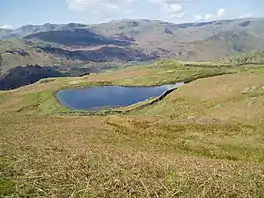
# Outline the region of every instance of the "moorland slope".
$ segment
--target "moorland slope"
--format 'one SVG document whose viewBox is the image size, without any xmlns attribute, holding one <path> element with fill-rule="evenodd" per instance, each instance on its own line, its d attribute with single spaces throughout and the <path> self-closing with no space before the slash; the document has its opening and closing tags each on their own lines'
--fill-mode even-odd
<svg viewBox="0 0 264 198">
<path fill-rule="evenodd" d="M 264 193 L 263 139 L 264 121 L 264 74 L 263 65 L 243 65 L 232 67 L 209 63 L 184 63 L 176 61 L 160 61 L 150 65 L 130 67 L 122 70 L 71 78 L 54 78 L 42 80 L 34 84 L 9 91 L 0 91 L 0 135 L 1 139 L 0 174 L 0 195 L 12 197 L 137 197 L 261 197 Z M 164 100 L 139 110 L 136 109 L 127 113 L 102 116 L 99 114 L 91 116 L 84 112 L 75 112 L 59 105 L 55 97 L 55 92 L 63 88 L 72 87 L 115 84 L 120 85 L 152 85 L 177 82 L 185 81 L 190 83 L 169 94 Z"/>
</svg>

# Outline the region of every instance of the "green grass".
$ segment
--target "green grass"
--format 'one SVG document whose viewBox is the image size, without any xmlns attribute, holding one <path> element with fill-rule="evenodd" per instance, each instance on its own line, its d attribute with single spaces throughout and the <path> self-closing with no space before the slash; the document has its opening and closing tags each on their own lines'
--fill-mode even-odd
<svg viewBox="0 0 264 198">
<path fill-rule="evenodd" d="M 1 196 L 5 196 L 12 195 L 14 193 L 15 189 L 15 183 L 13 181 L 7 180 L 0 180 L 0 194 Z"/>
<path fill-rule="evenodd" d="M 0 177 L 1 175 L 0 184 L 0 195 L 5 195 L 3 196 L 9 195 L 13 193 L 14 193 L 15 189 L 15 182 L 14 182 L 11 180 L 5 178 L 8 177 L 7 171 L 6 170 L 8 166 L 7 162 L 5 161 L 1 158 L 0 159 Z"/>
<path fill-rule="evenodd" d="M 226 125 L 203 125 L 170 123 L 160 119 L 155 122 L 149 118 L 145 117 L 145 121 L 135 117 L 76 117 L 72 118 L 64 117 L 51 117 L 32 115 L 5 114 L 0 116 L 4 118 L 1 132 L 9 143 L 4 147 L 6 155 L 12 163 L 9 167 L 17 170 L 12 177 L 17 179 L 16 189 L 23 194 L 24 190 L 31 189 L 31 196 L 57 196 L 94 197 L 122 197 L 126 196 L 143 197 L 159 195 L 161 197 L 171 196 L 175 193 L 184 197 L 195 196 L 211 197 L 234 196 L 249 196 L 254 197 L 262 195 L 264 186 L 262 175 L 261 152 L 260 148 L 248 148 L 240 139 L 245 141 L 256 128 L 248 126 Z"/>
<path fill-rule="evenodd" d="M 235 67 L 217 66 L 203 63 L 185 66 L 180 62 L 166 60 L 162 63 L 128 68 L 110 72 L 78 78 L 63 78 L 43 80 L 31 85 L 14 90 L 0 92 L 0 143 L 2 148 L 0 158 L 0 197 L 186 197 L 263 197 L 264 191 L 264 141 L 263 137 L 264 125 L 264 71 L 262 66 L 244 69 L 249 66 Z M 116 112 L 100 111 L 98 115 L 80 111 L 72 111 L 60 105 L 54 95 L 59 89 L 105 85 L 127 85 L 136 86 L 157 85 L 189 80 L 193 81 L 171 93 L 164 100 L 137 110 L 142 105 L 147 104 L 147 101 L 127 107 L 116 109 L 118 111 L 132 110 L 123 115 Z"/>
<path fill-rule="evenodd" d="M 222 61 L 228 64 L 239 65 L 243 65 L 247 64 L 256 65 L 263 64 L 264 62 L 264 51 L 258 50 L 256 50 L 256 51 L 239 54 L 229 58 L 226 58 Z"/>
<path fill-rule="evenodd" d="M 2 101 L 9 101 L 9 97 L 12 97 L 18 93 L 20 98 L 22 98 L 23 102 L 19 103 L 16 111 L 28 111 L 26 110 L 42 112 L 49 114 L 82 113 L 82 111 L 70 111 L 70 110 L 60 106 L 55 97 L 55 94 L 58 90 L 76 87 L 86 87 L 102 85 L 109 85 L 134 86 L 151 86 L 175 83 L 180 82 L 189 82 L 197 79 L 237 72 L 237 69 L 230 69 L 222 67 L 186 67 L 180 62 L 176 62 L 168 60 L 158 64 L 158 67 L 155 63 L 145 66 L 136 66 L 110 72 L 103 73 L 99 75 L 93 75 L 81 78 L 63 78 L 53 79 L 55 78 L 41 80 L 33 86 L 31 84 L 32 90 L 28 87 L 29 91 L 24 92 L 14 91 L 14 94 L 7 94 L 6 97 L 2 96 Z M 38 91 L 37 87 L 40 87 L 44 90 Z M 104 111 L 99 114 L 106 114 L 106 112 Z M 19 94 L 22 93 L 22 96 Z"/>
</svg>

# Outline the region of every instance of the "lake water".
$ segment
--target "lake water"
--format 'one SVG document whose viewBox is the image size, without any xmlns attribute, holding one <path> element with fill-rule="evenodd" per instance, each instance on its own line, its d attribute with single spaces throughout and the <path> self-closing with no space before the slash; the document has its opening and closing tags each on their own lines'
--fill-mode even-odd
<svg viewBox="0 0 264 198">
<path fill-rule="evenodd" d="M 121 107 L 128 106 L 148 99 L 153 97 L 157 97 L 164 93 L 167 90 L 181 86 L 185 83 L 179 83 L 172 85 L 167 85 L 151 87 L 133 87 L 111 86 L 100 86 L 85 88 L 79 88 L 73 89 L 61 90 L 55 95 L 61 104 L 69 108 L 77 110 L 96 110 L 104 108 L 108 108 Z"/>
</svg>

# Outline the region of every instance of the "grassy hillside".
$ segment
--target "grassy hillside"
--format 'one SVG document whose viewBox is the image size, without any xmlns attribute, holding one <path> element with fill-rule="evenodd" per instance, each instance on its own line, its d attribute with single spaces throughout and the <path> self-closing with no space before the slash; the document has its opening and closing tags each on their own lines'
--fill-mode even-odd
<svg viewBox="0 0 264 198">
<path fill-rule="evenodd" d="M 264 51 L 260 50 L 255 50 L 255 51 L 239 54 L 225 59 L 224 58 L 222 62 L 225 62 L 227 64 L 238 65 L 242 65 L 246 64 L 250 65 L 256 65 L 263 64 L 264 62 Z"/>
<path fill-rule="evenodd" d="M 264 125 L 264 69 L 262 64 L 246 70 L 247 66 L 231 67 L 224 65 L 205 63 L 186 63 L 164 60 L 147 66 L 137 66 L 111 72 L 77 78 L 60 78 L 43 80 L 31 85 L 10 91 L 0 91 L 0 141 L 2 147 L 0 161 L 0 196 L 19 197 L 137 197 L 261 197 L 264 193 L 263 167 L 264 159 L 263 135 Z M 194 81 L 175 91 L 162 101 L 142 109 L 133 111 L 124 115 L 92 116 L 60 116 L 56 113 L 71 111 L 57 104 L 54 93 L 61 88 L 79 86 L 89 86 L 101 84 L 134 85 L 152 85 L 182 81 L 188 81 L 198 78 L 222 74 L 233 73 Z"/>
<path fill-rule="evenodd" d="M 14 67 L 22 65 L 28 65 L 26 64 L 33 65 L 69 65 L 79 63 L 77 62 L 81 62 L 77 60 L 71 60 L 64 57 L 57 56 L 56 54 L 47 53 L 40 49 L 37 45 L 29 43 L 24 40 L 16 39 L 12 40 L 0 40 L 0 52 L 2 59 L 2 68 L 3 72 L 4 72 Z"/>
<path fill-rule="evenodd" d="M 57 110 L 62 110 L 62 114 L 65 109 L 61 108 L 57 109 L 58 105 L 57 101 L 54 98 L 53 93 L 62 88 L 77 87 L 89 86 L 101 84 L 109 85 L 113 84 L 124 85 L 146 86 L 167 84 L 179 82 L 189 82 L 199 78 L 202 78 L 236 72 L 244 69 L 230 68 L 224 65 L 222 66 L 214 66 L 207 63 L 192 64 L 188 63 L 189 66 L 184 65 L 187 63 L 170 60 L 162 60 L 148 65 L 136 66 L 110 72 L 107 72 L 99 74 L 92 74 L 88 76 L 73 78 L 68 77 L 49 80 L 47 79 L 42 80 L 35 84 L 24 87 L 14 91 L 14 97 L 23 99 L 27 93 L 32 93 L 31 98 L 29 95 L 28 100 L 21 100 L 22 103 L 18 103 L 17 105 L 12 104 L 11 109 L 16 109 L 16 111 L 22 111 L 27 110 L 28 107 L 33 107 L 33 111 L 41 111 L 43 110 L 47 113 L 61 113 Z M 13 96 L 6 94 L 6 100 L 2 101 L 0 107 L 9 109 L 9 99 L 7 98 Z M 28 90 L 24 92 L 21 90 Z"/>
<path fill-rule="evenodd" d="M 52 45 L 47 42 L 43 41 L 39 42 L 34 42 L 28 41 L 21 39 L 14 39 L 10 40 L 0 41 L 0 53 L 2 60 L 1 68 L 3 73 L 14 67 L 30 65 L 53 66 L 61 67 L 64 70 L 73 66 L 84 66 L 88 68 L 90 67 L 97 66 L 97 70 L 101 70 L 114 68 L 117 66 L 128 65 L 140 62 L 152 61 L 156 60 L 158 56 L 154 54 L 148 54 L 143 51 L 136 48 L 130 48 L 125 46 L 107 45 L 100 45 L 95 48 L 86 48 L 80 47 L 80 49 L 71 50 L 71 47 L 65 48 L 58 45 Z M 75 42 L 85 42 L 81 39 Z"/>
<path fill-rule="evenodd" d="M 33 83 L 37 82 L 38 80 L 50 77 L 60 77 L 65 76 L 64 74 L 49 67 L 41 67 L 36 65 L 34 66 L 29 66 L 17 67 L 10 69 L 8 73 L 0 76 L 0 90 L 5 90 L 17 88 L 21 86 L 24 86 Z"/>
<path fill-rule="evenodd" d="M 189 47 L 191 50 L 188 56 L 187 60 L 219 60 L 223 58 L 227 58 L 231 56 L 231 57 L 235 55 L 240 56 L 240 54 L 244 52 L 249 53 L 257 49 L 264 49 L 264 40 L 259 38 L 254 37 L 248 33 L 244 32 L 236 31 L 238 32 L 230 31 L 225 32 L 221 32 L 215 35 L 204 40 L 191 43 L 189 43 Z"/>
</svg>

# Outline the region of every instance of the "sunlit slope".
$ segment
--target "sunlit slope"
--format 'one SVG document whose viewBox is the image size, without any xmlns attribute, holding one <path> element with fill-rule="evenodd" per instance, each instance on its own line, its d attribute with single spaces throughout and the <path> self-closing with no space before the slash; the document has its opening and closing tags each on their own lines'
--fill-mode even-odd
<svg viewBox="0 0 264 198">
<path fill-rule="evenodd" d="M 42 80 L 34 84 L 10 91 L 0 91 L 0 141 L 1 145 L 0 156 L 0 197 L 137 197 L 262 197 L 264 193 L 264 157 L 264 141 L 263 137 L 264 123 L 264 89 L 264 71 L 261 65 L 255 68 L 218 66 L 207 63 L 200 65 L 186 64 L 166 61 L 144 67 L 139 66 L 111 72 L 77 78 L 59 78 Z M 59 105 L 54 95 L 57 90 L 68 87 L 102 85 L 152 85 L 184 81 L 190 81 L 201 77 L 171 93 L 162 101 L 139 110 L 130 111 L 128 115 L 86 116 L 72 116 L 71 111 Z M 60 112 L 66 113 L 61 117 Z"/>
<path fill-rule="evenodd" d="M 258 70 L 254 72 L 244 72 L 199 80 L 192 82 L 172 93 L 161 102 L 140 111 L 140 114 L 149 115 L 157 115 L 168 116 L 174 118 L 181 118 L 198 120 L 203 118 L 206 121 L 210 122 L 216 119 L 220 121 L 238 121 L 242 122 L 247 121 L 256 121 L 264 116 L 264 75 L 263 71 Z"/>
<path fill-rule="evenodd" d="M 235 68 L 228 68 L 224 66 L 203 66 L 203 63 L 193 66 L 187 66 L 180 62 L 168 60 L 148 65 L 131 67 L 115 71 L 102 73 L 98 75 L 94 74 L 82 77 L 71 78 L 69 77 L 62 78 L 44 79 L 34 84 L 23 87 L 7 92 L 0 91 L 2 95 L 0 106 L 1 108 L 7 111 L 14 111 L 19 112 L 34 111 L 46 113 L 54 113 L 67 112 L 68 110 L 60 106 L 56 100 L 55 96 L 55 92 L 63 88 L 76 87 L 86 87 L 96 85 L 110 85 L 114 84 L 116 85 L 139 86 L 147 86 L 167 84 L 179 82 L 188 82 L 200 78 L 205 78 L 211 76 L 220 75 L 239 71 Z"/>
</svg>

